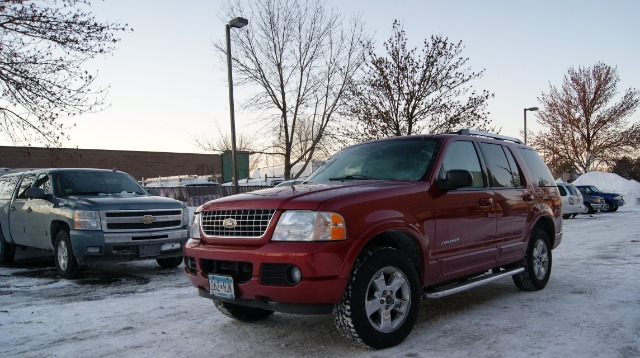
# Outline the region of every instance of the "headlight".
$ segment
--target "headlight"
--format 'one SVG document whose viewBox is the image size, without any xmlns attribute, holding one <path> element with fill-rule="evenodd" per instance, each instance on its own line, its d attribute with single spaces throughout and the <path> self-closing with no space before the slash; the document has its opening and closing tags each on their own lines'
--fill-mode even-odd
<svg viewBox="0 0 640 358">
<path fill-rule="evenodd" d="M 190 238 L 193 239 L 199 239 L 201 238 L 200 231 L 200 217 L 201 217 L 200 213 L 194 213 L 190 227 Z"/>
<path fill-rule="evenodd" d="M 75 210 L 73 216 L 73 221 L 74 229 L 81 230 L 101 230 L 101 222 L 99 212 L 95 211 L 83 211 Z"/>
<path fill-rule="evenodd" d="M 189 219 L 189 209 L 187 208 L 183 208 L 182 211 L 183 212 L 182 219 L 182 225 L 188 225 L 190 224 Z"/>
<path fill-rule="evenodd" d="M 277 224 L 271 241 L 321 241 L 346 240 L 346 232 L 344 220 L 340 214 L 329 212 L 320 212 L 301 210 L 284 211 Z"/>
</svg>

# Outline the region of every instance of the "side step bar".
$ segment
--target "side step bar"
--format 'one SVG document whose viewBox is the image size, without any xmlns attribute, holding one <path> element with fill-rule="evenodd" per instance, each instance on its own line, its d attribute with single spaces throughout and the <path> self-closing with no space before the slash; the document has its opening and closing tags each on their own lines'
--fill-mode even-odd
<svg viewBox="0 0 640 358">
<path fill-rule="evenodd" d="M 488 283 L 508 276 L 512 276 L 520 273 L 524 271 L 523 267 L 491 274 L 484 275 L 480 277 L 461 283 L 453 285 L 443 287 L 442 289 L 432 292 L 426 293 L 426 297 L 430 299 L 443 297 L 451 295 L 477 287 Z"/>
</svg>

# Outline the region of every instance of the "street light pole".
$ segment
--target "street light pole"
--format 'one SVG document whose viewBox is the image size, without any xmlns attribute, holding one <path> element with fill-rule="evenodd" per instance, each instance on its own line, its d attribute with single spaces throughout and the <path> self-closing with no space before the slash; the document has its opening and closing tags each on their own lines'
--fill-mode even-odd
<svg viewBox="0 0 640 358">
<path fill-rule="evenodd" d="M 537 111 L 540 109 L 537 107 L 531 107 L 529 108 L 524 108 L 524 143 L 526 146 L 527 142 L 527 111 Z"/>
<path fill-rule="evenodd" d="M 248 20 L 241 17 L 236 17 L 227 24 L 225 26 L 227 51 L 228 73 L 229 97 L 230 118 L 231 128 L 232 154 L 233 185 L 235 194 L 239 193 L 238 182 L 237 159 L 236 152 L 236 140 L 235 121 L 234 108 L 233 89 L 232 66 L 231 45 L 230 32 L 231 28 L 240 28 L 248 24 Z"/>
</svg>

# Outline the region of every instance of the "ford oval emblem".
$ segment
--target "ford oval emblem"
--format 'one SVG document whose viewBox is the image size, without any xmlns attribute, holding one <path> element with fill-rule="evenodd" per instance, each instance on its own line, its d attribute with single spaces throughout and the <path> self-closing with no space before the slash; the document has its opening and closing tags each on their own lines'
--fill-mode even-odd
<svg viewBox="0 0 640 358">
<path fill-rule="evenodd" d="M 236 227 L 237 223 L 237 222 L 235 219 L 231 218 L 227 218 L 223 220 L 223 227 L 229 229 Z"/>
</svg>

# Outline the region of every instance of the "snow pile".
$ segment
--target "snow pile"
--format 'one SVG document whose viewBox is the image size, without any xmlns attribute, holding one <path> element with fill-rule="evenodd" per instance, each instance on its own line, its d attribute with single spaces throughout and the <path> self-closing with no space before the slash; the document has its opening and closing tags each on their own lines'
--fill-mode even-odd
<svg viewBox="0 0 640 358">
<path fill-rule="evenodd" d="M 598 172 L 588 172 L 575 180 L 572 184 L 577 185 L 594 185 L 603 192 L 618 193 L 623 195 L 625 201 L 625 205 L 638 205 L 640 194 L 640 183 L 634 180 L 628 180 L 614 173 Z"/>
</svg>

